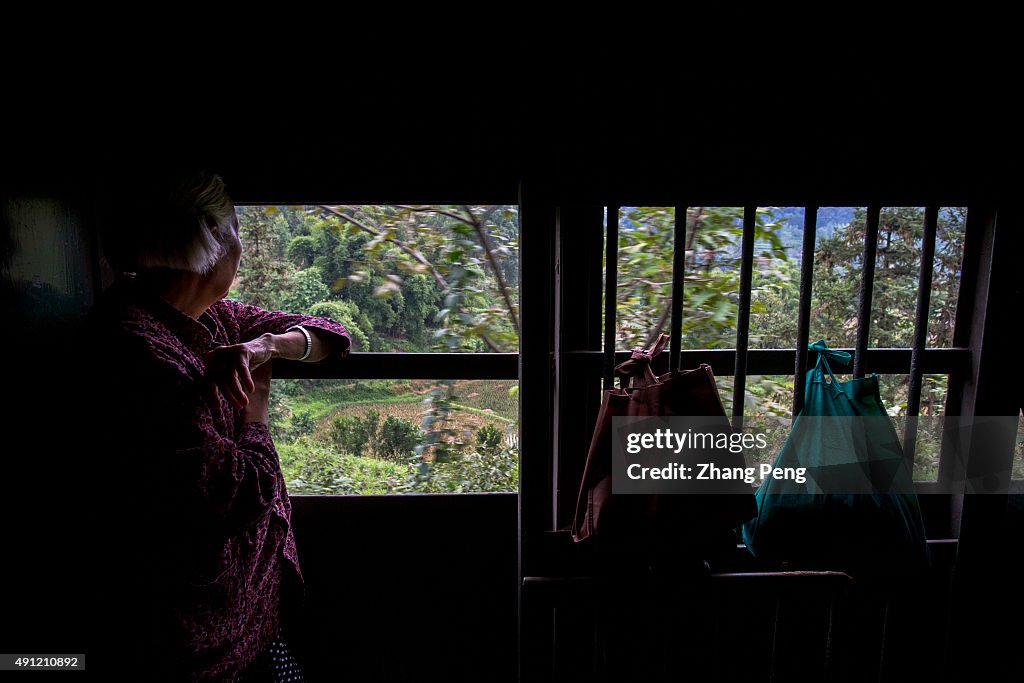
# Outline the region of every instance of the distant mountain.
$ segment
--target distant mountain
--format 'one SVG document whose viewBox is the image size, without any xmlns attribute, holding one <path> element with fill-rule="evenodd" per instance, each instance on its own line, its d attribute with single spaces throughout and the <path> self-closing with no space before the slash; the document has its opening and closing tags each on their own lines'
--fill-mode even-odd
<svg viewBox="0 0 1024 683">
<path fill-rule="evenodd" d="M 804 207 L 776 207 L 771 210 L 776 221 L 782 224 L 779 230 L 779 234 L 791 257 L 799 261 L 803 237 Z M 819 207 L 817 212 L 816 233 L 818 239 L 831 236 L 836 227 L 846 226 L 852 219 L 855 207 Z"/>
</svg>

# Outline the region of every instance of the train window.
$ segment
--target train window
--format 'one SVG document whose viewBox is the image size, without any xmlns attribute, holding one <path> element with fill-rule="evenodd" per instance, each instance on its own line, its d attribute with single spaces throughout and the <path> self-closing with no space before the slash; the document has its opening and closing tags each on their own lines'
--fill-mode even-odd
<svg viewBox="0 0 1024 683">
<path fill-rule="evenodd" d="M 944 207 L 929 213 L 924 207 L 811 207 L 811 215 L 805 207 L 685 207 L 622 207 L 616 208 L 616 298 L 614 328 L 617 351 L 651 344 L 660 332 L 668 332 L 673 298 L 673 258 L 676 238 L 685 240 L 677 293 L 683 300 L 678 332 L 681 354 L 695 356 L 707 350 L 742 348 L 750 352 L 739 366 L 734 355 L 716 375 L 726 410 L 745 417 L 774 416 L 791 417 L 798 403 L 796 375 L 764 372 L 780 365 L 775 350 L 789 350 L 780 367 L 793 368 L 793 350 L 822 337 L 834 348 L 861 346 L 869 362 L 858 370 L 879 372 L 882 398 L 904 441 L 909 437 L 908 414 L 939 418 L 944 414 L 950 373 L 960 359 L 954 354 L 936 356 L 936 372 L 908 374 L 913 346 L 919 341 L 921 355 L 931 355 L 931 349 L 952 349 L 964 243 L 966 207 Z M 913 453 L 915 480 L 936 481 L 939 468 L 941 435 L 935 433 L 938 421 L 919 421 L 930 430 L 908 446 Z M 808 299 L 801 326 L 801 275 Z M 926 282 L 922 283 L 922 258 L 930 259 Z M 870 288 L 869 305 L 862 307 L 862 287 Z M 873 254 L 864 250 L 869 231 L 874 240 Z M 865 274 L 865 258 L 872 258 L 873 267 Z"/>
<path fill-rule="evenodd" d="M 341 368 L 283 367 L 273 383 L 271 424 L 290 491 L 297 493 L 353 494 L 516 491 L 518 487 L 518 405 L 517 390 L 519 334 L 518 209 L 514 206 L 323 205 L 315 206 L 239 205 L 238 210 L 244 253 L 230 297 L 269 309 L 328 316 L 345 324 L 353 339 L 353 352 Z"/>
</svg>

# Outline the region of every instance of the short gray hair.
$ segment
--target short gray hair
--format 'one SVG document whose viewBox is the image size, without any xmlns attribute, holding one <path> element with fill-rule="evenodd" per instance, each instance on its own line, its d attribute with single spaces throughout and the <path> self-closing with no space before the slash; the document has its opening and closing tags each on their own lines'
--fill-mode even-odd
<svg viewBox="0 0 1024 683">
<path fill-rule="evenodd" d="M 111 267 L 122 272 L 136 272 L 158 268 L 207 274 L 224 253 L 234 233 L 238 228 L 234 205 L 227 193 L 223 178 L 209 171 L 203 170 L 169 175 L 135 192 L 135 196 L 119 198 L 111 208 L 116 215 L 106 227 L 104 239 L 104 252 Z"/>
</svg>

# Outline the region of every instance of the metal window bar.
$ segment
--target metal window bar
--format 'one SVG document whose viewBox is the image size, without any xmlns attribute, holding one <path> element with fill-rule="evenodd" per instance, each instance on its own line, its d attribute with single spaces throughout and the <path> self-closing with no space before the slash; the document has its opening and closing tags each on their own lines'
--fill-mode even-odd
<svg viewBox="0 0 1024 683">
<path fill-rule="evenodd" d="M 802 242 L 799 309 L 795 361 L 794 393 L 792 413 L 794 417 L 803 410 L 808 353 L 810 313 L 813 290 L 813 272 L 816 241 L 816 223 L 818 206 L 805 206 Z"/>
<path fill-rule="evenodd" d="M 686 236 L 687 206 L 676 206 L 674 220 L 673 268 L 670 339 L 670 357 L 669 366 L 671 370 L 681 369 L 681 335 L 684 293 L 685 262 L 686 254 Z"/>
<path fill-rule="evenodd" d="M 927 345 L 929 314 L 939 207 L 935 206 L 927 206 L 925 213 L 925 222 L 922 240 L 914 336 L 911 359 L 906 422 L 904 426 L 904 455 L 912 469 L 916 448 L 917 425 L 922 387 L 922 373 L 920 365 L 920 359 Z"/>
<path fill-rule="evenodd" d="M 856 344 L 854 358 L 853 377 L 858 378 L 863 377 L 865 372 L 864 357 L 868 347 L 873 286 L 880 212 L 882 208 L 878 205 L 870 205 L 868 209 L 863 260 L 863 268 L 861 282 Z"/>
<path fill-rule="evenodd" d="M 344 360 L 321 363 L 303 363 L 296 361 L 276 361 L 274 369 L 274 377 L 282 379 L 317 378 L 326 379 L 519 379 L 519 353 L 406 353 L 360 352 L 353 353 Z"/>
<path fill-rule="evenodd" d="M 616 309 L 617 303 L 616 289 L 617 285 L 618 231 L 619 206 L 607 206 L 606 211 L 606 246 L 605 315 L 604 345 L 605 353 L 604 382 L 604 389 L 614 388 L 615 344 Z"/>
<path fill-rule="evenodd" d="M 743 414 L 747 368 L 747 355 L 749 340 L 749 333 L 754 237 L 756 218 L 756 206 L 746 206 L 744 212 L 741 251 L 742 255 L 739 293 L 734 378 L 733 401 L 732 410 L 735 428 L 739 429 Z"/>
<path fill-rule="evenodd" d="M 968 207 L 964 230 L 964 240 L 960 273 L 960 285 L 957 300 L 953 336 L 953 347 L 970 347 L 975 313 L 975 299 L 979 283 L 984 274 L 982 265 L 986 255 L 985 234 L 988 217 L 985 211 Z M 952 422 L 945 425 L 940 454 L 938 478 L 940 490 L 952 493 L 954 482 L 963 480 L 966 475 L 962 460 L 952 455 Z M 950 372 L 943 414 L 948 417 L 961 415 L 964 389 L 970 373 L 970 365 Z"/>
<path fill-rule="evenodd" d="M 552 323 L 555 295 L 557 205 L 533 184 L 525 181 L 519 187 L 520 230 L 519 270 L 521 339 L 517 370 L 519 374 L 519 414 L 520 452 L 537 456 L 522 455 L 519 465 L 521 542 L 519 561 L 519 576 L 526 575 L 542 555 L 537 540 L 546 531 L 554 528 L 551 499 L 557 489 L 553 485 L 553 461 L 544 456 L 553 454 L 554 441 L 555 383 L 553 349 L 555 328 Z"/>
</svg>

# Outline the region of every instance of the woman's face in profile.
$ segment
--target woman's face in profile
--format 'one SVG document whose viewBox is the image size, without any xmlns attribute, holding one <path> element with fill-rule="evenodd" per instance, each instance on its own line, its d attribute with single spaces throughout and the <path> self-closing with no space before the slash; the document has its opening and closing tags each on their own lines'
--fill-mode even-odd
<svg viewBox="0 0 1024 683">
<path fill-rule="evenodd" d="M 232 225 L 232 236 L 227 245 L 227 249 L 210 273 L 212 287 L 220 293 L 220 298 L 226 296 L 238 270 L 242 252 L 242 247 L 239 236 L 239 225 L 236 213 Z"/>
</svg>

